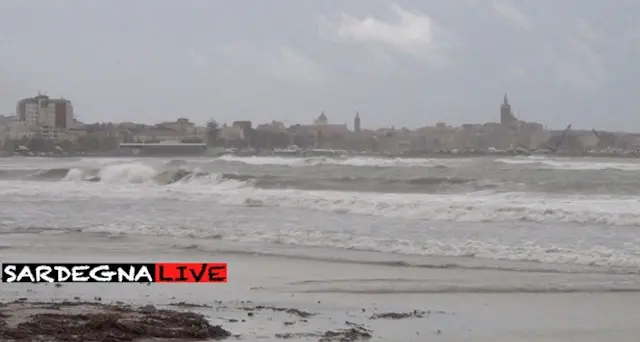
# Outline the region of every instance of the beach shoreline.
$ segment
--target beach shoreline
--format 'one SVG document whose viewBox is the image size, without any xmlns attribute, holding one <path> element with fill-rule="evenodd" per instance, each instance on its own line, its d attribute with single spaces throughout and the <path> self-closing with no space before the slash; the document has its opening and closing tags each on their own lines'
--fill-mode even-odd
<svg viewBox="0 0 640 342">
<path fill-rule="evenodd" d="M 0 289 L 0 302 L 9 302 L 20 298 L 24 301 L 94 301 L 98 297 L 104 303 L 123 303 L 137 306 L 152 305 L 158 308 L 182 309 L 203 314 L 213 326 L 218 325 L 246 340 L 279 341 L 286 336 L 288 341 L 318 341 L 324 332 L 350 329 L 352 323 L 370 332 L 372 341 L 422 341 L 428 337 L 443 341 L 635 341 L 640 331 L 634 315 L 640 305 L 640 289 L 630 287 L 625 290 L 606 290 L 610 284 L 633 281 L 637 275 L 605 275 L 425 268 L 333 262 L 285 257 L 170 248 L 149 242 L 144 249 L 145 240 L 129 237 L 125 240 L 114 238 L 110 244 L 107 237 L 85 237 L 78 248 L 71 250 L 57 242 L 66 236 L 29 234 L 27 239 L 10 238 L 11 245 L 1 250 L 3 262 L 155 262 L 179 261 L 227 262 L 229 266 L 228 284 L 64 284 L 58 287 L 51 284 L 4 284 Z M 440 285 L 460 284 L 461 291 L 444 291 Z M 563 291 L 550 286 L 564 283 L 568 286 L 581 285 L 571 290 Z M 536 283 L 545 285 L 534 291 L 523 291 Z M 489 291 L 501 283 L 502 291 Z M 308 312 L 309 316 L 301 317 L 299 312 Z M 598 283 L 602 291 L 593 291 Z M 611 282 L 599 284 L 607 279 Z"/>
<path fill-rule="evenodd" d="M 2 210 L 0 214 L 0 263 L 103 263 L 224 262 L 228 264 L 228 283 L 176 284 L 157 283 L 145 284 L 68 283 L 62 284 L 0 283 L 0 302 L 11 303 L 4 315 L 18 315 L 32 304 L 100 311 L 129 305 L 135 313 L 152 307 L 156 310 L 191 311 L 232 334 L 231 338 L 252 341 L 313 341 L 357 338 L 375 341 L 588 341 L 637 341 L 637 313 L 640 302 L 640 246 L 637 235 L 640 163 L 624 160 L 540 158 L 500 158 L 444 160 L 357 158 L 227 158 L 209 159 L 181 157 L 177 159 L 111 158 L 78 158 L 65 161 L 40 158 L 2 158 Z M 116 323 L 116 328 L 126 335 L 130 329 Z"/>
</svg>

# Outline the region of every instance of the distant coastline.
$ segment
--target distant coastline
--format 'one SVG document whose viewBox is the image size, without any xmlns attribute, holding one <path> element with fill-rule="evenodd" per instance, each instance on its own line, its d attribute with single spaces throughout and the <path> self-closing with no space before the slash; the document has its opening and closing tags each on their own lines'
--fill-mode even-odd
<svg viewBox="0 0 640 342">
<path fill-rule="evenodd" d="M 388 158 L 429 159 L 439 159 L 485 157 L 543 156 L 570 157 L 576 158 L 583 157 L 608 158 L 640 158 L 640 152 L 608 152 L 584 152 L 580 153 L 563 151 L 554 152 L 542 151 L 534 151 L 530 152 L 514 150 L 506 151 L 484 151 L 480 150 L 462 151 L 432 151 L 401 153 L 384 153 L 338 150 L 309 149 L 292 151 L 288 150 L 222 150 L 218 148 L 210 148 L 200 153 L 159 153 L 134 155 L 117 151 L 85 153 L 59 153 L 61 154 L 38 152 L 16 153 L 5 152 L 0 153 L 0 157 L 37 157 L 60 158 L 81 157 L 102 158 L 125 157 L 155 158 L 160 157 L 204 157 L 217 158 L 223 156 L 250 157 L 266 157 L 271 156 L 287 158 L 300 158 L 319 157 L 338 158 L 361 157 Z"/>
</svg>

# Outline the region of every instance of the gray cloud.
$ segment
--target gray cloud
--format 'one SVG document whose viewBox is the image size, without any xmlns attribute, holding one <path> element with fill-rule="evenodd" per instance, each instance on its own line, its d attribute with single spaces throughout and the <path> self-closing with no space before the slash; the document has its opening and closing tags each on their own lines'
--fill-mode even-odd
<svg viewBox="0 0 640 342">
<path fill-rule="evenodd" d="M 491 3 L 492 7 L 506 20 L 510 21 L 516 25 L 526 29 L 532 29 L 532 24 L 529 17 L 523 14 L 511 1 L 505 0 L 492 0 Z"/>
<path fill-rule="evenodd" d="M 639 4 L 631 0 L 608 2 L 593 0 L 540 1 L 502 0 L 417 1 L 356 0 L 347 2 L 291 0 L 221 2 L 201 0 L 182 2 L 166 0 L 113 1 L 0 1 L 0 112 L 11 113 L 18 98 L 29 96 L 39 90 L 73 100 L 81 121 L 134 120 L 149 122 L 187 116 L 200 123 L 211 117 L 221 121 L 246 118 L 256 121 L 276 119 L 307 123 L 323 108 L 332 122 L 350 122 L 357 107 L 366 126 L 420 126 L 442 121 L 454 123 L 495 121 L 503 92 L 508 92 L 517 113 L 525 118 L 557 128 L 571 122 L 575 127 L 640 130 L 640 121 L 637 116 L 640 67 Z"/>
</svg>

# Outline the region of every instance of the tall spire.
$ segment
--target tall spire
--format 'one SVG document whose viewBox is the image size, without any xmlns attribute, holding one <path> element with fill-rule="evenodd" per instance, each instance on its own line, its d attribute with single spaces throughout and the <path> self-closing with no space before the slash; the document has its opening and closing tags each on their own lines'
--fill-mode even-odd
<svg viewBox="0 0 640 342">
<path fill-rule="evenodd" d="M 505 92 L 503 103 L 504 105 L 508 105 L 508 102 L 507 93 Z"/>
</svg>

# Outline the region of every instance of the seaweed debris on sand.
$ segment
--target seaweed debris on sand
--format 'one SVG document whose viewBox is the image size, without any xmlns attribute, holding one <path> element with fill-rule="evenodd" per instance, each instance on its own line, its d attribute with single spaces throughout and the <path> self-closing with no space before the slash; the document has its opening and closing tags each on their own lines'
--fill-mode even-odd
<svg viewBox="0 0 640 342">
<path fill-rule="evenodd" d="M 275 337 L 281 339 L 295 339 L 315 337 L 320 337 L 319 342 L 352 342 L 371 339 L 371 330 L 362 325 L 346 321 L 345 323 L 349 328 L 325 331 L 324 333 L 284 333 L 276 334 Z"/>
<path fill-rule="evenodd" d="M 142 341 L 152 339 L 161 339 L 167 341 L 206 340 L 227 338 L 232 334 L 219 326 L 213 326 L 201 315 L 197 313 L 158 309 L 151 305 L 136 307 L 120 304 L 108 304 L 85 302 L 38 302 L 17 301 L 9 303 L 0 303 L 0 341 L 11 341 L 55 342 L 62 341 L 106 341 L 111 342 Z"/>
<path fill-rule="evenodd" d="M 251 312 L 251 311 L 268 310 L 279 312 L 283 312 L 288 314 L 297 316 L 303 318 L 314 316 L 316 314 L 293 308 L 282 308 L 270 306 L 259 305 L 254 307 L 246 307 L 242 308 L 243 310 Z"/>
<path fill-rule="evenodd" d="M 378 313 L 374 314 L 369 318 L 372 319 L 394 319 L 417 318 L 423 318 L 426 313 L 430 313 L 431 312 L 427 312 L 415 310 L 411 312 L 394 312 Z"/>
</svg>

